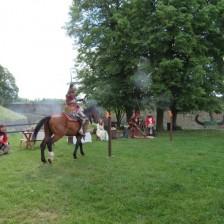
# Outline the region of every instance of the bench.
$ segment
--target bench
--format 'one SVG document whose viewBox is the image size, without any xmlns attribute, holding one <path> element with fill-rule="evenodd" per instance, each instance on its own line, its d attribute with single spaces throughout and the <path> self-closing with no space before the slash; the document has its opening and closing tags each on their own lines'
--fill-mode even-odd
<svg viewBox="0 0 224 224">
<path fill-rule="evenodd" d="M 216 126 L 217 124 L 217 122 L 215 121 L 204 121 L 204 131 L 206 127 L 209 126 Z"/>
<path fill-rule="evenodd" d="M 195 118 L 196 123 L 200 125 L 204 126 L 204 131 L 206 127 L 211 126 L 218 126 L 218 127 L 223 125 L 224 123 L 224 116 L 222 121 L 203 121 L 203 122 L 198 120 L 199 115 L 196 115 Z"/>
</svg>

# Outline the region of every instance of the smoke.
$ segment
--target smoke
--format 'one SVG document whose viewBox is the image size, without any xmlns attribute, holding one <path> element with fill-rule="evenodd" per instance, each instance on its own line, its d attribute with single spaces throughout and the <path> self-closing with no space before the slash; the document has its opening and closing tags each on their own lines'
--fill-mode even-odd
<svg viewBox="0 0 224 224">
<path fill-rule="evenodd" d="M 141 91 L 148 90 L 151 88 L 152 84 L 151 75 L 148 73 L 144 71 L 138 71 L 131 77 L 133 78 L 131 78 L 134 84 L 134 86 L 136 89 Z"/>
<path fill-rule="evenodd" d="M 155 98 L 156 104 L 158 108 L 166 110 L 168 108 L 172 105 L 173 99 L 172 95 L 166 92 L 164 92 L 162 93 Z"/>
</svg>

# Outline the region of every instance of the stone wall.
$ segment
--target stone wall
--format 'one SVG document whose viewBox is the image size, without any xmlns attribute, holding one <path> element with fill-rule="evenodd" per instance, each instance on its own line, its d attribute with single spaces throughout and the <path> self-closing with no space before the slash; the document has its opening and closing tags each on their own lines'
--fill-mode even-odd
<svg viewBox="0 0 224 224">
<path fill-rule="evenodd" d="M 208 113 L 204 112 L 197 112 L 199 113 L 190 114 L 191 113 L 183 114 L 178 114 L 177 117 L 177 125 L 181 127 L 183 129 L 203 129 L 203 126 L 199 125 L 195 122 L 195 116 L 198 114 L 199 114 L 199 121 L 210 121 L 210 118 Z M 167 112 L 165 112 L 164 115 L 164 128 L 165 130 L 167 126 L 167 122 L 170 122 L 170 118 Z M 222 121 L 223 119 L 223 114 L 215 114 L 215 120 L 218 121 Z M 217 127 L 218 126 L 213 126 L 213 128 Z"/>
<path fill-rule="evenodd" d="M 39 104 L 14 104 L 7 106 L 7 108 L 18 113 L 24 114 L 27 118 L 29 123 L 32 123 L 37 122 L 43 117 L 50 115 L 61 113 L 64 109 L 64 104 L 52 104 L 43 103 Z M 203 129 L 203 126 L 199 125 L 195 122 L 195 117 L 198 113 L 199 115 L 199 120 L 202 121 L 209 121 L 210 119 L 209 114 L 205 112 L 199 112 L 197 113 L 178 114 L 177 117 L 177 125 L 181 127 L 183 129 Z M 167 123 L 170 122 L 170 118 L 168 114 L 165 110 L 164 115 L 164 130 L 168 129 L 167 128 Z M 215 114 L 215 118 L 218 122 L 223 120 L 223 114 Z M 145 112 L 141 113 L 141 118 L 145 120 L 146 114 L 143 113 Z M 156 120 L 156 111 L 152 111 L 152 114 Z"/>
</svg>

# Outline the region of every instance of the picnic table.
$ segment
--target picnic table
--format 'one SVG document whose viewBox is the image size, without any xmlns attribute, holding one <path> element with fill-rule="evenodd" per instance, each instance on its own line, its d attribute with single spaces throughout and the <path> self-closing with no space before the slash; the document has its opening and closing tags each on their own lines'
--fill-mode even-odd
<svg viewBox="0 0 224 224">
<path fill-rule="evenodd" d="M 33 131 L 22 131 L 23 138 L 22 138 L 20 142 L 20 146 L 21 148 L 23 141 L 26 145 L 26 148 L 32 148 L 33 144 L 33 141 L 31 140 L 32 138 Z"/>
<path fill-rule="evenodd" d="M 27 131 L 22 131 L 22 139 L 20 139 L 20 148 L 21 148 L 23 141 L 25 144 L 27 149 L 28 148 L 33 148 L 34 141 L 32 141 L 33 130 L 25 130 Z M 42 141 L 44 139 L 45 133 L 44 135 L 44 130 L 41 129 L 38 133 L 36 139 L 36 141 Z"/>
</svg>

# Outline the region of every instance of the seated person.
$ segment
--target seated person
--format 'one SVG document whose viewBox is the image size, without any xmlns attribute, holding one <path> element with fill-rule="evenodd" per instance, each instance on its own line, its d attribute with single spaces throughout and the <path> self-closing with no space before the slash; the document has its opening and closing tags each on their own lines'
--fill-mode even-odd
<svg viewBox="0 0 224 224">
<path fill-rule="evenodd" d="M 0 148 L 3 152 L 3 154 L 8 154 L 10 149 L 9 147 L 8 138 L 7 134 L 6 134 L 4 125 L 1 124 L 0 127 Z"/>
<path fill-rule="evenodd" d="M 154 118 L 151 113 L 150 111 L 146 117 L 145 124 L 148 131 L 148 135 L 151 136 L 155 136 L 154 127 L 154 122 L 155 124 Z"/>
<path fill-rule="evenodd" d="M 97 124 L 97 128 L 96 132 L 97 138 L 98 136 L 101 141 L 105 140 L 103 141 L 108 141 L 108 139 L 109 137 L 107 132 L 104 128 L 104 123 L 102 119 L 99 119 L 98 123 Z"/>
</svg>

